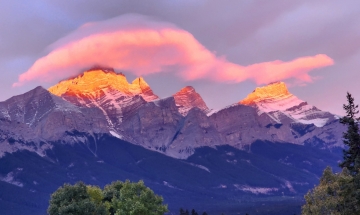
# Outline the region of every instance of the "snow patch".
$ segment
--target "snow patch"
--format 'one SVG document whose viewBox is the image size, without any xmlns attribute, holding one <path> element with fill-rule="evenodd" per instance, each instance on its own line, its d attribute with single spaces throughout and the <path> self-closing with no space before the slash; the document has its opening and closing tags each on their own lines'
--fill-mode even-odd
<svg viewBox="0 0 360 215">
<path fill-rule="evenodd" d="M 259 187 L 253 187 L 246 185 L 242 185 L 234 184 L 233 186 L 238 190 L 244 191 L 245 192 L 249 192 L 257 195 L 260 194 L 268 194 L 272 192 L 278 191 L 280 189 L 276 188 Z"/>
<path fill-rule="evenodd" d="M 311 162 L 306 160 L 307 161 L 303 161 L 303 163 L 310 165 L 312 165 L 312 163 Z"/>
<path fill-rule="evenodd" d="M 172 185 L 166 181 L 163 181 L 163 185 L 167 186 L 167 187 L 179 190 L 183 190 L 181 189 L 180 189 Z"/>
<path fill-rule="evenodd" d="M 290 181 L 285 180 L 285 187 L 289 189 L 291 193 L 292 192 L 295 193 L 296 192 L 293 187 L 291 183 L 290 182 Z"/>
<path fill-rule="evenodd" d="M 227 152 L 226 155 L 230 156 L 234 156 L 234 153 L 232 152 Z"/>
<path fill-rule="evenodd" d="M 119 139 L 123 139 L 123 136 L 119 134 L 114 131 L 110 130 L 110 134 L 115 137 Z"/>
<path fill-rule="evenodd" d="M 237 164 L 237 160 L 236 159 L 232 160 L 226 159 L 226 160 L 228 163 Z"/>
<path fill-rule="evenodd" d="M 24 186 L 23 183 L 20 182 L 15 179 L 15 174 L 14 172 L 10 172 L 4 177 L 0 177 L 0 181 L 6 182 L 7 183 L 12 184 L 19 187 L 23 187 Z"/>
<path fill-rule="evenodd" d="M 207 167 L 200 165 L 191 163 L 187 163 L 193 166 L 197 167 L 204 170 L 208 172 L 210 172 L 210 171 Z"/>
</svg>

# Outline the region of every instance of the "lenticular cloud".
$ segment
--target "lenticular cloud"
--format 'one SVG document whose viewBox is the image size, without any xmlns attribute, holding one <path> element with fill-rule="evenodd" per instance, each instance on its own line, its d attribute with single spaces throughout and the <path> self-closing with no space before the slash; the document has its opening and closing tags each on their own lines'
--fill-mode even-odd
<svg viewBox="0 0 360 215">
<path fill-rule="evenodd" d="M 67 36 L 50 45 L 48 54 L 35 62 L 29 70 L 19 76 L 18 82 L 13 86 L 20 86 L 33 81 L 49 82 L 64 79 L 76 75 L 81 71 L 96 65 L 100 65 L 130 72 L 139 75 L 145 76 L 149 74 L 163 72 L 174 72 L 185 80 L 206 79 L 224 82 L 239 82 L 250 79 L 259 84 L 293 78 L 303 82 L 311 82 L 312 78 L 308 73 L 314 69 L 332 65 L 334 60 L 325 55 L 308 56 L 299 58 L 286 62 L 278 61 L 266 62 L 245 66 L 238 65 L 227 61 L 224 56 L 217 56 L 202 45 L 188 32 L 179 28 L 172 24 L 155 20 L 146 16 L 136 15 L 125 15 L 104 21 L 85 24 Z"/>
</svg>

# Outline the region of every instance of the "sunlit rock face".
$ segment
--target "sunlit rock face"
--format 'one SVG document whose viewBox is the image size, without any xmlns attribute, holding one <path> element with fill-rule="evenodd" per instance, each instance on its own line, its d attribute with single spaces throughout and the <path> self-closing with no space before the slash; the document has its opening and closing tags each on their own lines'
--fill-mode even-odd
<svg viewBox="0 0 360 215">
<path fill-rule="evenodd" d="M 121 92 L 122 94 L 131 96 L 140 95 L 143 99 L 147 101 L 151 101 L 158 98 L 152 91 L 149 86 L 142 77 L 137 78 L 130 84 L 124 75 L 120 73 L 116 73 L 111 69 L 103 69 L 97 68 L 86 71 L 82 74 L 74 78 L 62 81 L 58 84 L 50 88 L 49 87 L 49 91 L 55 95 L 62 96 L 65 94 L 77 96 L 86 96 L 90 94 L 93 96 L 100 96 L 102 90 L 112 89 Z"/>
<path fill-rule="evenodd" d="M 266 86 L 257 88 L 250 94 L 244 99 L 238 103 L 240 103 L 246 105 L 255 104 L 261 102 L 263 102 L 269 100 L 282 100 L 287 98 L 293 96 L 288 90 L 285 83 L 283 82 L 276 82 Z"/>
<path fill-rule="evenodd" d="M 179 113 L 174 97 L 169 97 L 164 99 L 160 99 L 146 104 L 141 107 L 133 114 L 127 117 L 128 118 L 116 127 L 117 132 L 121 135 L 123 139 L 142 146 L 146 148 L 160 152 L 172 157 L 180 158 L 184 159 L 191 155 L 195 152 L 195 149 L 204 146 L 211 146 L 220 145 L 224 143 L 219 133 L 213 125 L 207 115 L 201 110 L 195 107 L 189 110 L 188 114 L 185 117 Z"/>
<path fill-rule="evenodd" d="M 61 96 L 64 99 L 78 106 L 85 107 L 96 107 L 100 109 L 106 117 L 110 127 L 112 128 L 122 122 L 126 116 L 135 111 L 140 107 L 150 101 L 152 101 L 159 98 L 153 92 L 149 86 L 142 77 L 136 79 L 131 83 L 129 83 L 124 75 L 120 73 L 116 73 L 111 69 L 107 69 L 96 68 L 87 71 L 77 77 L 63 81 L 48 90 L 55 95 Z"/>
<path fill-rule="evenodd" d="M 334 115 L 328 112 L 322 111 L 317 108 L 298 98 L 289 92 L 287 88 L 285 83 L 281 82 L 277 82 L 270 84 L 263 87 L 258 87 L 243 100 L 238 103 L 240 104 L 252 106 L 257 108 L 259 116 L 264 113 L 269 115 L 272 119 L 278 123 L 284 123 L 283 117 L 290 118 L 285 121 L 292 122 L 290 121 L 306 124 L 313 124 L 318 127 L 322 127 L 328 122 L 335 119 Z"/>
<path fill-rule="evenodd" d="M 197 93 L 193 87 L 189 86 L 183 88 L 178 92 L 173 95 L 174 98 L 177 106 L 178 106 L 179 112 L 184 116 L 186 116 L 191 109 L 195 107 L 201 110 L 205 113 L 207 113 L 210 111 L 206 104 L 203 100 L 201 96 Z"/>
</svg>

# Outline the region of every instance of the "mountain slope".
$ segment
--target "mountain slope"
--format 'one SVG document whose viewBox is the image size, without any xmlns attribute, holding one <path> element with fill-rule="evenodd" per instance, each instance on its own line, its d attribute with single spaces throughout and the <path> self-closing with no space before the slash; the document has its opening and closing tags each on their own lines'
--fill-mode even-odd
<svg viewBox="0 0 360 215">
<path fill-rule="evenodd" d="M 144 79 L 140 77 L 136 79 L 130 84 L 124 75 L 116 73 L 111 69 L 96 68 L 87 71 L 77 77 L 67 80 L 65 80 L 54 86 L 48 89 L 54 95 L 60 96 L 64 99 L 80 107 L 95 107 L 101 110 L 105 116 L 110 127 L 112 128 L 121 123 L 126 116 L 148 102 L 158 99 Z"/>
<path fill-rule="evenodd" d="M 97 108 L 80 108 L 50 93 L 42 87 L 38 87 L 22 95 L 16 96 L 0 103 L 0 157 L 7 153 L 11 153 L 20 150 L 25 150 L 34 151 L 43 156 L 46 150 L 53 146 L 47 141 L 57 141 L 62 140 L 70 143 L 75 141 L 73 137 L 69 137 L 66 133 L 74 131 L 85 131 L 91 134 L 96 133 L 108 133 L 107 124 L 104 115 Z"/>
<path fill-rule="evenodd" d="M 335 168 L 340 155 L 306 146 L 299 146 L 291 144 L 262 142 L 256 142 L 253 146 L 253 152 L 249 153 L 227 146 L 213 148 L 205 147 L 196 149 L 195 153 L 186 160 L 175 159 L 143 148 L 109 136 L 105 135 L 96 137 L 98 145 L 98 152 L 96 157 L 84 144 L 68 144 L 52 143 L 54 147 L 47 151 L 47 157 L 42 157 L 32 152 L 22 151 L 7 155 L 0 159 L 0 188 L 8 192 L 0 192 L 0 212 L 7 214 L 22 214 L 26 209 L 31 214 L 43 214 L 48 206 L 49 194 L 53 192 L 64 183 L 74 183 L 81 180 L 89 184 L 104 186 L 112 181 L 129 179 L 136 182 L 141 179 L 158 194 L 162 195 L 172 212 L 177 212 L 180 207 L 191 208 L 217 214 L 234 207 L 237 211 L 229 214 L 245 213 L 252 204 L 261 205 L 264 201 L 269 208 L 273 203 L 282 204 L 289 199 L 296 200 L 300 206 L 302 195 L 317 182 L 322 169 L 329 165 Z M 268 214 L 265 209 L 263 213 L 255 211 L 251 214 Z M 21 197 L 10 195 L 14 192 L 21 193 Z M 299 209 L 294 208 L 291 212 L 296 214 Z"/>
<path fill-rule="evenodd" d="M 310 105 L 306 102 L 299 99 L 295 96 L 289 92 L 284 82 L 276 82 L 265 86 L 257 88 L 244 99 L 238 103 L 255 107 L 258 109 L 258 114 L 266 113 L 274 119 L 278 123 L 282 123 L 281 115 L 284 114 L 285 115 L 295 122 L 306 124 L 313 124 L 318 127 L 324 126 L 327 122 L 335 119 L 335 116 L 327 112 L 320 110 L 314 106 Z"/>
<path fill-rule="evenodd" d="M 197 108 L 201 110 L 205 113 L 208 113 L 210 110 L 199 94 L 197 93 L 193 87 L 189 86 L 183 88 L 178 92 L 176 93 L 172 96 L 176 99 L 175 100 L 177 107 L 178 105 L 179 111 L 182 115 L 186 116 L 189 111 L 193 108 Z"/>
</svg>

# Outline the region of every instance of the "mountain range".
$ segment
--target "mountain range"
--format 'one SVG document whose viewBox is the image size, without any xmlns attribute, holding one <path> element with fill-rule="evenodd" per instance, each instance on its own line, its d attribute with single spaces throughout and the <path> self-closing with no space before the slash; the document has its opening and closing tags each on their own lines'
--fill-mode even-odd
<svg viewBox="0 0 360 215">
<path fill-rule="evenodd" d="M 218 110 L 211 110 L 192 86 L 187 86 L 167 98 L 159 98 L 141 76 L 129 83 L 124 74 L 115 72 L 112 68 L 93 68 L 76 77 L 62 81 L 48 89 L 38 87 L 24 94 L 16 96 L 0 103 L 0 189 L 6 191 L 0 193 L 0 211 L 5 211 L 9 214 L 22 214 L 23 210 L 30 214 L 45 214 L 49 194 L 63 183 L 81 180 L 94 184 L 103 185 L 117 179 L 145 180 L 148 185 L 164 197 L 172 211 L 177 211 L 179 207 L 195 207 L 216 212 L 228 207 L 230 215 L 233 211 L 250 210 L 255 202 L 266 202 L 263 210 L 253 211 L 254 214 L 268 214 L 267 207 L 286 202 L 294 207 L 285 210 L 298 210 L 303 194 L 317 182 L 322 170 L 328 165 L 336 168 L 341 157 L 342 141 L 341 136 L 345 128 L 339 123 L 338 116 L 317 108 L 291 94 L 283 82 L 277 82 L 257 88 L 244 99 Z M 10 193 L 20 193 L 24 197 L 20 198 Z"/>
</svg>

